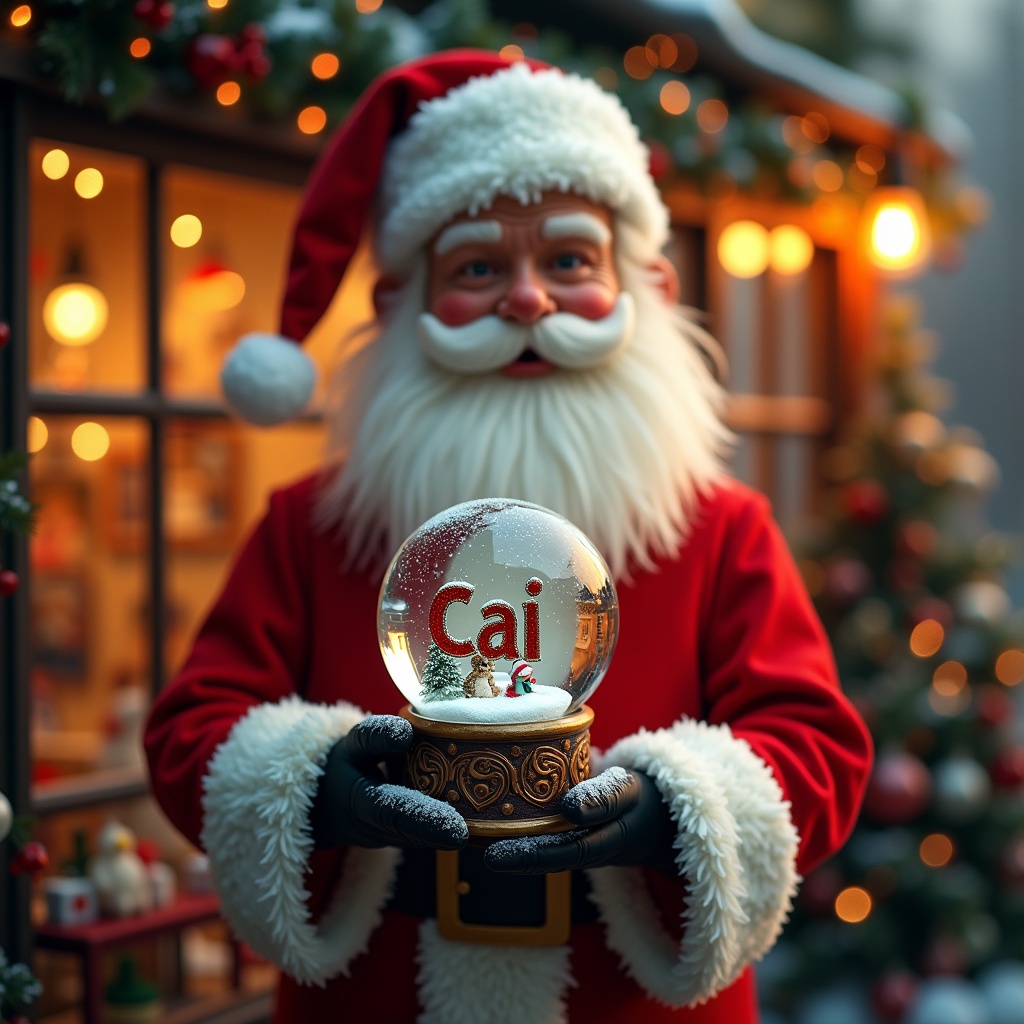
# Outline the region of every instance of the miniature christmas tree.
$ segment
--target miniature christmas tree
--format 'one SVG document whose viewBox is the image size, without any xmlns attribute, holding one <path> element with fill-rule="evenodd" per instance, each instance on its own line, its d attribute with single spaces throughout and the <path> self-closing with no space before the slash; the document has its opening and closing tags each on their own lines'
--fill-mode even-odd
<svg viewBox="0 0 1024 1024">
<path fill-rule="evenodd" d="M 444 652 L 432 642 L 428 650 L 427 660 L 423 669 L 421 697 L 423 701 L 436 701 L 449 700 L 464 696 L 462 675 L 456 658 Z"/>
<path fill-rule="evenodd" d="M 1024 620 L 1013 611 L 999 574 L 1015 557 L 1015 544 L 985 526 L 981 500 L 997 483 L 998 468 L 971 431 L 946 428 L 938 417 L 948 391 L 926 368 L 934 345 L 918 325 L 916 305 L 904 297 L 886 309 L 878 388 L 870 419 L 850 441 L 826 454 L 825 471 L 833 484 L 809 556 L 801 565 L 834 646 L 843 686 L 873 731 L 877 754 L 861 820 L 843 852 L 806 878 L 789 926 L 762 973 L 762 997 L 771 1009 L 800 1024 L 893 1021 L 1024 1021 L 1024 752 L 1013 688 L 1024 679 Z M 948 1016 L 954 1004 L 967 1015 Z"/>
</svg>

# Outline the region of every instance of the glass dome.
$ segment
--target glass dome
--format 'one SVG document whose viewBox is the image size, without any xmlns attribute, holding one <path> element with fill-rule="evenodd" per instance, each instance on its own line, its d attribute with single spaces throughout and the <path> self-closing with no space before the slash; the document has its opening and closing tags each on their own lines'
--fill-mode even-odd
<svg viewBox="0 0 1024 1024">
<path fill-rule="evenodd" d="M 574 711 L 593 693 L 607 670 L 618 633 L 618 601 L 609 569 L 591 541 L 572 523 L 546 508 L 509 499 L 486 499 L 456 505 L 425 523 L 404 542 L 388 569 L 381 589 L 378 617 L 379 643 L 388 672 L 417 715 L 434 721 L 493 724 L 552 720 Z"/>
</svg>

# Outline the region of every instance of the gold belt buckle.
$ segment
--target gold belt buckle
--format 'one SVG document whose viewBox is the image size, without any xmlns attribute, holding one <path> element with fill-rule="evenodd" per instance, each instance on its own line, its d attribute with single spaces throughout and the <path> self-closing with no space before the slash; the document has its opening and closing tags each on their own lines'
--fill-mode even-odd
<svg viewBox="0 0 1024 1024">
<path fill-rule="evenodd" d="M 459 851 L 436 851 L 436 904 L 438 933 L 446 940 L 475 944 L 538 947 L 564 945 L 569 940 L 571 929 L 571 872 L 550 873 L 545 876 L 545 922 L 540 926 L 514 926 L 467 924 L 461 920 L 459 898 L 468 891 L 467 884 L 459 879 Z"/>
</svg>

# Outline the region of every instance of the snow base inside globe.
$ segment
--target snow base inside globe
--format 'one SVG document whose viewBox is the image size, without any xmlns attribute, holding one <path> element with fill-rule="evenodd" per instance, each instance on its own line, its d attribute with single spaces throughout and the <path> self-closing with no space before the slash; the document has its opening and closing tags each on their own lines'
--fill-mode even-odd
<svg viewBox="0 0 1024 1024">
<path fill-rule="evenodd" d="M 567 830 L 573 826 L 561 815 L 561 801 L 568 789 L 590 777 L 590 728 L 594 715 L 587 705 L 558 719 L 477 723 L 462 721 L 438 721 L 435 717 L 423 718 L 409 705 L 400 713 L 413 725 L 414 743 L 397 769 L 402 784 L 453 805 L 466 820 L 471 837 L 508 838 Z M 526 705 L 529 698 L 545 699 L 535 685 L 534 692 L 515 698 L 500 698 L 510 705 Z M 465 703 L 493 705 L 496 701 L 469 700 Z"/>
<path fill-rule="evenodd" d="M 520 694 L 509 693 L 511 681 L 508 673 L 496 671 L 492 673 L 499 690 L 498 696 L 492 700 L 464 696 L 451 699 L 417 703 L 411 706 L 416 715 L 440 722 L 474 724 L 508 724 L 547 721 L 560 718 L 565 714 L 572 700 L 572 693 L 558 687 L 534 683 L 531 690 Z"/>
</svg>

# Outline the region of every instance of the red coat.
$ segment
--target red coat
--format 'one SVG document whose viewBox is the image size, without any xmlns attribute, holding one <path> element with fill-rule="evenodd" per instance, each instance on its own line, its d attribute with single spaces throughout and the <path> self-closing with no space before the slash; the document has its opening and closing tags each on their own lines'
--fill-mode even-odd
<svg viewBox="0 0 1024 1024">
<path fill-rule="evenodd" d="M 837 850 L 853 827 L 872 757 L 866 728 L 840 691 L 827 641 L 764 499 L 736 482 L 723 481 L 699 506 L 688 541 L 676 557 L 618 584 L 621 632 L 609 673 L 589 702 L 596 714 L 591 741 L 629 763 L 646 768 L 636 751 L 678 749 L 685 763 L 707 738 L 710 751 L 698 773 L 718 771 L 715 743 L 733 743 L 746 773 L 762 771 L 782 851 L 788 810 L 800 844 L 759 864 L 741 851 L 729 862 L 759 894 L 782 869 L 804 873 Z M 220 777 L 240 775 L 232 758 L 255 744 L 234 726 L 253 707 L 295 720 L 298 704 L 277 705 L 297 694 L 305 706 L 343 701 L 369 712 L 396 713 L 404 701 L 387 674 L 377 646 L 376 614 L 380 576 L 343 571 L 344 546 L 338 537 L 318 532 L 310 523 L 316 483 L 312 478 L 272 495 L 269 512 L 246 544 L 181 673 L 157 700 L 145 734 L 154 792 L 169 817 L 192 841 L 227 850 L 246 817 L 218 833 L 240 793 L 220 797 Z M 648 998 L 634 977 L 645 983 L 643 963 L 631 965 L 623 940 L 599 924 L 574 929 L 570 967 L 579 985 L 568 992 L 568 1020 L 620 1024 L 678 1021 L 741 1024 L 757 1020 L 752 975 L 743 962 L 726 974 L 737 980 L 700 1007 L 670 1010 Z M 278 1021 L 331 1022 L 342 1005 L 359 1024 L 412 1022 L 416 1017 L 415 963 L 418 921 L 389 912 L 377 928 L 373 907 L 365 918 L 368 953 L 351 956 L 348 978 L 337 974 L 323 989 L 282 981 Z M 329 904 L 344 850 L 312 854 L 309 904 L 314 920 Z M 680 933 L 679 907 L 685 907 L 683 883 L 652 878 L 665 928 Z M 718 797 L 735 791 L 735 813 L 725 828 L 741 847 L 751 830 L 743 794 L 724 778 L 707 783 Z M 265 754 L 246 760 L 241 796 L 253 791 L 255 812 L 279 792 L 258 793 Z M 780 889 L 763 929 L 769 946 L 787 909 L 789 893 Z M 757 931 L 759 905 L 735 910 L 736 932 Z M 235 930 L 261 930 L 260 917 L 242 908 Z M 339 732 L 322 737 L 316 726 L 319 758 Z M 301 820 L 301 808 L 284 807 L 282 821 Z M 210 763 L 220 749 L 230 773 Z M 316 771 L 301 786 L 316 788 Z M 207 787 L 204 835 L 203 786 Z"/>
</svg>

